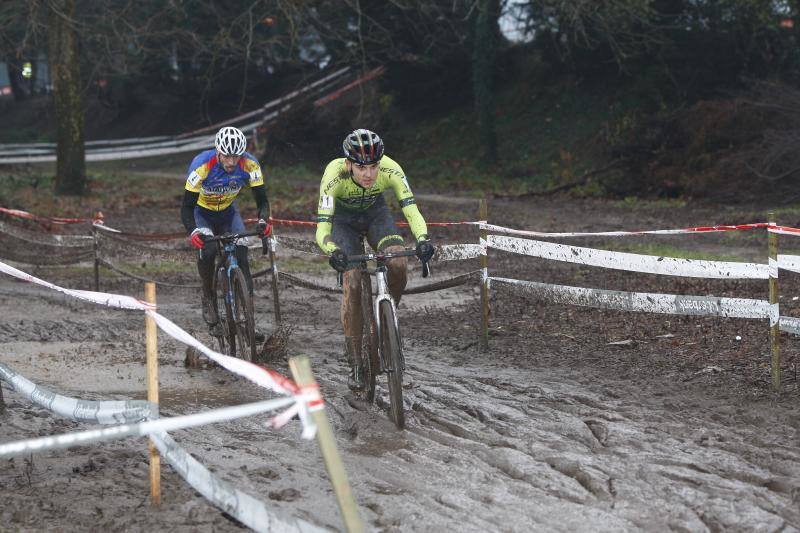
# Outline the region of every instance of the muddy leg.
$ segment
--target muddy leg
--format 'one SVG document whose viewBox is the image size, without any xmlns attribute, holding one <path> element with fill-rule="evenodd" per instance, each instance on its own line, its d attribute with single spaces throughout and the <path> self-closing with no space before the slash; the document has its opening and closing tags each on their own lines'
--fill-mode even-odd
<svg viewBox="0 0 800 533">
<path fill-rule="evenodd" d="M 390 294 L 394 300 L 397 306 L 399 303 L 407 283 L 407 257 L 390 259 L 387 263 L 388 273 L 388 277 L 387 281 Z M 404 249 L 403 246 L 390 246 L 385 249 L 387 251 L 400 251 Z"/>
<path fill-rule="evenodd" d="M 361 356 L 363 319 L 361 308 L 361 273 L 357 270 L 349 270 L 344 273 L 343 286 L 344 292 L 341 307 L 341 318 L 345 336 L 345 344 L 347 359 L 350 366 L 350 376 L 348 380 L 348 385 L 351 390 L 363 390 L 364 386 L 363 361 Z"/>
</svg>

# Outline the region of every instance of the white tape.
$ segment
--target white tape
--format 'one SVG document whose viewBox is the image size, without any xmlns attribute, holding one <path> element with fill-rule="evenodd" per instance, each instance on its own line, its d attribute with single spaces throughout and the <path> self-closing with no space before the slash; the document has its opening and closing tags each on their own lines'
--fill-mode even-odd
<svg viewBox="0 0 800 533">
<path fill-rule="evenodd" d="M 196 414 L 167 418 L 162 418 L 137 424 L 125 424 L 104 429 L 83 431 L 12 442 L 0 445 L 0 457 L 23 454 L 27 452 L 64 448 L 96 442 L 116 440 L 133 436 L 144 436 L 152 433 L 177 430 L 231 420 L 254 415 L 283 408 L 299 401 L 297 398 L 291 397 L 252 403 L 223 408 Z"/>
<path fill-rule="evenodd" d="M 237 519 L 241 523 L 258 532 L 318 532 L 327 531 L 308 522 L 286 515 L 268 507 L 262 502 L 215 477 L 211 472 L 184 450 L 166 433 L 152 433 L 150 437 L 161 454 L 187 483 L 214 505 Z"/>
<path fill-rule="evenodd" d="M 439 261 L 462 260 L 480 257 L 480 256 L 484 254 L 484 251 L 479 244 L 455 244 L 453 245 L 443 245 L 437 246 L 434 260 Z"/>
<path fill-rule="evenodd" d="M 481 230 L 530 237 L 550 238 L 561 237 L 613 236 L 665 235 L 694 234 L 712 233 L 737 230 L 764 228 L 763 224 L 758 223 L 754 224 L 747 224 L 736 226 L 716 226 L 659 230 L 623 231 L 589 232 L 542 232 L 522 230 L 518 230 L 496 225 L 488 224 L 484 222 L 479 224 Z"/>
<path fill-rule="evenodd" d="M 74 421 L 106 424 L 133 423 L 153 418 L 157 415 L 158 405 L 145 401 L 99 401 L 81 400 L 60 395 L 40 387 L 14 371 L 0 362 L 0 380 L 6 381 L 18 392 L 34 403 L 60 416 Z"/>
<path fill-rule="evenodd" d="M 511 285 L 556 303 L 629 311 L 639 311 L 656 313 L 712 316 L 759 319 L 772 317 L 773 310 L 768 302 L 764 300 L 699 296 L 689 296 L 665 294 L 615 291 L 548 284 L 504 278 L 491 277 L 493 281 Z"/>
<path fill-rule="evenodd" d="M 778 258 L 777 262 L 780 269 L 788 270 L 795 272 L 800 272 L 800 256 L 794 255 L 790 255 L 778 254 Z"/>
<path fill-rule="evenodd" d="M 695 260 L 615 252 L 502 236 L 490 235 L 488 239 L 490 247 L 506 251 L 554 260 L 638 272 L 676 276 L 707 278 L 740 279 L 767 279 L 769 274 L 767 265 L 747 263 Z"/>
<path fill-rule="evenodd" d="M 779 304 L 778 303 L 770 304 L 770 327 L 780 324 Z"/>
<path fill-rule="evenodd" d="M 791 317 L 785 316 L 781 316 L 779 319 L 780 330 L 791 333 L 796 335 L 800 335 L 800 318 Z"/>
<path fill-rule="evenodd" d="M 777 279 L 779 276 L 779 264 L 778 260 L 774 259 L 771 257 L 768 259 L 769 277 Z"/>
</svg>

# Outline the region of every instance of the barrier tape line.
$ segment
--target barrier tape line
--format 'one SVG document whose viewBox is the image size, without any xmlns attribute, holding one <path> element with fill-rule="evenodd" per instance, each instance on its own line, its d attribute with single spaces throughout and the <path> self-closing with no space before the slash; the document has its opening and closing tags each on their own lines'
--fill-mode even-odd
<svg viewBox="0 0 800 533">
<path fill-rule="evenodd" d="M 791 317 L 785 316 L 780 316 L 779 320 L 779 324 L 780 330 L 796 335 L 800 335 L 800 318 Z"/>
<path fill-rule="evenodd" d="M 156 285 L 168 287 L 189 288 L 196 289 L 201 288 L 201 284 L 182 284 L 166 282 L 163 282 L 137 275 L 120 268 L 105 258 L 97 257 L 98 264 L 99 264 L 125 277 L 138 280 L 138 281 L 155 283 Z"/>
<path fill-rule="evenodd" d="M 198 461 L 176 443 L 167 433 L 159 432 L 149 435 L 161 455 L 185 481 L 212 504 L 235 518 L 241 523 L 258 532 L 322 532 L 326 530 L 303 520 L 286 515 L 268 507 L 262 502 L 216 477 Z"/>
<path fill-rule="evenodd" d="M 668 235 L 708 233 L 757 229 L 770 227 L 770 223 L 755 223 L 736 225 L 728 225 L 702 226 L 676 229 L 656 230 L 622 231 L 592 232 L 540 232 L 514 229 L 502 226 L 483 223 L 479 225 L 481 230 L 533 237 L 575 237 L 598 236 L 625 236 L 648 235 Z"/>
<path fill-rule="evenodd" d="M 23 280 L 38 284 L 77 298 L 97 304 L 126 309 L 143 311 L 154 320 L 163 331 L 177 340 L 198 350 L 228 370 L 242 376 L 256 384 L 280 394 L 291 395 L 297 395 L 299 391 L 295 383 L 274 371 L 240 359 L 222 354 L 210 349 L 165 317 L 157 313 L 154 305 L 123 295 L 68 289 L 63 288 L 30 275 L 0 262 L 0 271 Z"/>
<path fill-rule="evenodd" d="M 790 227 L 786 226 L 770 225 L 768 231 L 771 233 L 786 235 L 796 236 L 800 236 L 800 229 L 798 228 Z"/>
<path fill-rule="evenodd" d="M 287 397 L 222 408 L 195 414 L 153 420 L 132 424 L 124 424 L 103 429 L 88 430 L 24 440 L 0 444 L 0 457 L 4 457 L 54 449 L 61 449 L 79 445 L 147 435 L 152 433 L 173 431 L 246 417 L 280 409 L 298 402 L 295 397 Z"/>
<path fill-rule="evenodd" d="M 776 310 L 765 300 L 703 296 L 690 296 L 666 294 L 617 291 L 559 285 L 495 277 L 489 277 L 492 282 L 516 287 L 524 291 L 557 303 L 624 311 L 639 311 L 656 313 L 758 319 L 771 318 Z"/>
<path fill-rule="evenodd" d="M 488 247 L 501 250 L 540 258 L 643 273 L 715 279 L 769 279 L 769 265 L 747 263 L 695 260 L 616 252 L 504 236 L 488 235 Z"/>
<path fill-rule="evenodd" d="M 781 269 L 787 270 L 800 273 L 800 256 L 794 255 L 778 254 L 777 259 L 778 267 Z"/>
<path fill-rule="evenodd" d="M 91 222 L 92 218 L 74 218 L 50 217 L 38 215 L 34 215 L 26 211 L 11 209 L 0 207 L 0 212 L 15 217 L 26 219 L 49 222 L 55 224 L 65 224 L 87 222 Z"/>
<path fill-rule="evenodd" d="M 133 423 L 156 417 L 158 408 L 157 404 L 142 400 L 100 401 L 84 400 L 63 396 L 50 391 L 33 383 L 4 364 L 0 362 L 0 379 L 10 384 L 14 390 L 26 397 L 32 402 L 67 419 L 79 422 L 89 422 L 103 424 Z"/>
</svg>

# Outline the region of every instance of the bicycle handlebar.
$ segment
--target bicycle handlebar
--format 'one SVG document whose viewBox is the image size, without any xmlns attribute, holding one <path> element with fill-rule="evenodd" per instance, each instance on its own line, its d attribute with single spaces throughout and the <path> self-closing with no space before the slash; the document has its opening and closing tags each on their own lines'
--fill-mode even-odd
<svg viewBox="0 0 800 533">
<path fill-rule="evenodd" d="M 408 248 L 400 251 L 381 252 L 365 254 L 351 255 L 347 256 L 347 263 L 359 263 L 369 261 L 375 261 L 382 262 L 388 259 L 400 257 L 416 257 L 416 250 Z M 427 278 L 430 273 L 428 262 L 422 262 L 422 277 Z"/>
<path fill-rule="evenodd" d="M 263 231 L 257 229 L 255 230 L 248 231 L 241 233 L 226 233 L 205 238 L 203 242 L 219 242 L 223 243 L 232 242 L 240 238 L 255 236 L 261 236 L 262 246 L 262 255 L 267 255 L 268 251 L 268 238 L 263 236 Z"/>
</svg>

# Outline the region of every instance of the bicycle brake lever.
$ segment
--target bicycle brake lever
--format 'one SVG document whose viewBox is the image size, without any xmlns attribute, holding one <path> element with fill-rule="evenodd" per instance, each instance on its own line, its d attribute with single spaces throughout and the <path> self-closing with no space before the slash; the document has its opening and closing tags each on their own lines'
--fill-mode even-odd
<svg viewBox="0 0 800 533">
<path fill-rule="evenodd" d="M 343 273 L 341 272 L 337 272 L 337 286 L 338 288 L 342 288 L 343 284 Z"/>
<path fill-rule="evenodd" d="M 261 241 L 262 243 L 262 255 L 266 255 L 268 254 L 269 246 L 269 238 L 267 237 L 262 237 Z"/>
<path fill-rule="evenodd" d="M 425 278 L 429 277 L 430 273 L 430 268 L 428 262 L 423 262 L 422 265 L 422 277 Z"/>
</svg>

